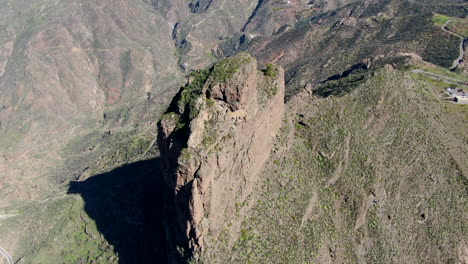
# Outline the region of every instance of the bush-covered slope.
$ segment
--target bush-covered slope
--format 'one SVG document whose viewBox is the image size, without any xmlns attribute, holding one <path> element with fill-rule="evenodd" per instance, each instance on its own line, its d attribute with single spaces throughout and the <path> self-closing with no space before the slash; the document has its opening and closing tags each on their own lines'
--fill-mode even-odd
<svg viewBox="0 0 468 264">
<path fill-rule="evenodd" d="M 427 83 L 414 79 L 409 73 L 391 69 L 387 66 L 347 95 L 319 99 L 303 93 L 290 100 L 290 116 L 284 119 L 282 131 L 273 148 L 274 153 L 263 174 L 262 180 L 250 202 L 239 205 L 238 210 L 242 225 L 237 235 L 230 232 L 231 224 L 226 222 L 226 236 L 206 252 L 206 263 L 455 263 L 465 257 L 466 244 L 467 164 L 465 125 L 467 115 L 460 114 L 466 106 L 455 106 L 442 102 Z"/>
<path fill-rule="evenodd" d="M 161 177 L 156 142 L 157 122 L 183 78 L 184 71 L 208 65 L 217 60 L 211 54 L 214 49 L 220 57 L 247 50 L 262 64 L 278 63 L 286 69 L 286 89 L 289 108 L 261 182 L 246 200 L 235 200 L 223 195 L 236 215 L 224 226 L 212 223 L 216 239 L 207 243 L 203 255 L 207 263 L 335 263 L 340 261 L 376 263 L 450 263 L 466 256 L 466 234 L 467 142 L 466 135 L 467 107 L 443 102 L 437 95 L 450 85 L 413 71 L 405 64 L 409 58 L 428 61 L 446 67 L 456 58 L 459 40 L 440 29 L 440 21 L 435 21 L 433 12 L 460 20 L 468 13 L 466 1 L 460 0 L 265 1 L 225 0 L 152 0 L 14 1 L 0 0 L 0 244 L 20 263 L 143 263 L 165 261 L 167 251 L 190 257 L 189 248 L 168 248 L 163 228 Z M 201 92 L 195 82 L 182 96 L 183 105 L 190 109 Z M 462 87 L 467 77 L 425 64 L 422 69 L 462 80 L 457 86 Z M 259 105 L 277 90 L 268 88 L 267 82 L 259 82 Z M 188 132 L 190 115 L 176 125 Z M 279 77 L 267 68 L 261 80 Z M 215 139 L 209 130 L 203 141 L 209 146 Z M 463 30 L 463 24 L 453 22 L 453 31 Z M 225 80 L 230 72 L 219 71 L 216 76 Z M 222 156 L 230 161 L 229 155 L 244 155 L 234 150 Z M 206 71 L 195 71 L 202 77 L 199 84 L 206 81 Z M 231 184 L 219 185 L 234 192 Z M 214 106 L 213 101 L 207 99 L 204 104 Z"/>
<path fill-rule="evenodd" d="M 357 1 L 336 10 L 313 15 L 270 37 L 259 37 L 254 39 L 248 44 L 243 44 L 239 49 L 247 49 L 262 63 L 274 62 L 283 65 L 286 71 L 287 93 L 288 98 L 308 84 L 314 84 L 345 71 L 366 60 L 372 60 L 401 53 L 412 53 L 417 54 L 424 59 L 440 66 L 449 67 L 458 56 L 459 39 L 445 32 L 432 22 L 433 12 L 439 12 L 452 16 L 463 16 L 468 12 L 465 5 L 444 3 L 439 5 L 432 3 L 422 3 L 403 0 L 386 0 L 384 1 Z"/>
</svg>

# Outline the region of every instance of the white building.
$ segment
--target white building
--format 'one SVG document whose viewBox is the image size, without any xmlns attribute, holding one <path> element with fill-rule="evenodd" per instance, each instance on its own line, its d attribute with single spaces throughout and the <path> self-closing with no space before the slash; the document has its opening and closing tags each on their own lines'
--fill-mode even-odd
<svg viewBox="0 0 468 264">
<path fill-rule="evenodd" d="M 468 102 L 468 93 L 463 90 L 464 89 L 458 88 L 456 88 L 450 87 L 446 89 L 447 94 L 452 98 L 455 102 L 466 103 Z"/>
</svg>

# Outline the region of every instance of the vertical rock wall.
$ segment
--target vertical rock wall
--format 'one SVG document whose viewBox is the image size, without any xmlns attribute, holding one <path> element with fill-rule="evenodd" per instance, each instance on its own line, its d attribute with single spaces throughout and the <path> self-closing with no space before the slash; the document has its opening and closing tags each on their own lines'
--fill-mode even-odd
<svg viewBox="0 0 468 264">
<path fill-rule="evenodd" d="M 280 127 L 282 121 L 284 108 L 284 73 L 282 68 L 270 65 L 269 70 L 259 71 L 255 59 L 245 53 L 220 62 L 211 69 L 194 74 L 189 83 L 174 100 L 172 105 L 160 122 L 159 141 L 169 200 L 168 211 L 177 220 L 169 224 L 170 236 L 175 238 L 174 242 L 183 245 L 197 257 L 210 242 L 218 238 L 225 222 L 235 215 L 235 203 L 242 203 L 251 192 L 257 180 L 257 176 L 269 157 L 272 141 Z"/>
</svg>

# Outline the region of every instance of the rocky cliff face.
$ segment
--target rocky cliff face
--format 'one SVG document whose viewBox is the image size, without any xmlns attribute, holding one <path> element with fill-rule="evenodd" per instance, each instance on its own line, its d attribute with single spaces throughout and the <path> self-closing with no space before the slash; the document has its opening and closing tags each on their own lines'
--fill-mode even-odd
<svg viewBox="0 0 468 264">
<path fill-rule="evenodd" d="M 298 21 L 305 17 L 320 13 L 326 10 L 335 10 L 358 0 L 318 0 L 314 1 L 304 0 L 277 1 L 269 0 L 261 0 L 254 11 L 244 27 L 244 32 L 257 34 L 263 36 L 267 36 L 285 31 L 285 28 L 281 29 L 283 26 L 288 25 L 291 27 Z"/>
<path fill-rule="evenodd" d="M 192 12 L 195 13 L 201 13 L 206 12 L 207 8 L 208 9 L 212 2 L 212 0 L 192 0 L 192 1 L 189 6 L 190 6 Z"/>
<path fill-rule="evenodd" d="M 96 153 L 98 146 L 94 143 L 83 148 L 67 147 L 75 141 L 81 146 L 87 145 L 82 137 L 92 137 L 96 142 L 109 130 L 127 132 L 137 127 L 137 132 L 141 132 L 143 127 L 152 128 L 151 120 L 156 120 L 150 113 L 159 113 L 170 100 L 183 80 L 184 69 L 202 68 L 215 62 L 210 49 L 244 30 L 253 35 L 273 32 L 284 23 L 295 22 L 295 12 L 307 8 L 305 1 L 292 1 L 288 3 L 272 3 L 268 10 L 276 10 L 274 28 L 268 31 L 255 29 L 264 21 L 268 24 L 273 20 L 263 20 L 258 17 L 267 16 L 268 12 L 253 12 L 258 5 L 271 1 L 217 0 L 138 0 L 98 1 L 88 0 L 79 2 L 42 0 L 32 5 L 27 1 L 19 1 L 12 4 L 4 0 L 0 0 L 0 167 L 5 176 L 0 179 L 0 184 L 5 187 L 0 190 L 0 206 L 10 206 L 13 201 L 22 202 L 30 201 L 48 193 L 55 185 L 49 178 L 57 178 L 59 182 L 78 177 L 103 153 Z"/>
<path fill-rule="evenodd" d="M 251 192 L 259 173 L 270 154 L 271 144 L 282 122 L 284 107 L 284 73 L 282 68 L 270 65 L 267 70 L 257 71 L 257 61 L 245 53 L 220 62 L 211 69 L 193 73 L 188 85 L 182 89 L 159 124 L 159 144 L 161 152 L 162 165 L 165 171 L 165 184 L 169 191 L 168 197 L 175 202 L 168 207 L 174 206 L 176 221 L 175 226 L 169 227 L 176 244 L 184 243 L 187 248 L 197 256 L 212 241 L 218 238 L 222 230 L 223 224 L 235 214 L 236 206 L 244 201 Z"/>
<path fill-rule="evenodd" d="M 51 0 L 17 1 L 0 0 L 0 245 L 21 263 L 156 263 L 155 254 L 164 259 L 166 240 L 147 242 L 159 236 L 145 231 L 161 227 L 160 204 L 159 150 L 156 144 L 156 124 L 190 71 L 212 65 L 217 60 L 248 50 L 262 66 L 272 62 L 285 68 L 286 95 L 290 106 L 266 167 L 261 169 L 282 112 L 282 70 L 273 67 L 259 73 L 254 61 L 246 55 L 227 60 L 210 69 L 193 72 L 188 85 L 179 93 L 161 123 L 159 137 L 164 164 L 167 206 L 166 214 L 169 237 L 186 252 L 193 252 L 207 263 L 328 263 L 340 263 L 339 258 L 358 263 L 393 263 L 449 262 L 463 235 L 466 192 L 466 138 L 464 133 L 448 134 L 458 126 L 465 131 L 466 109 L 449 104 L 438 107 L 437 100 L 428 101 L 427 83 L 438 95 L 448 85 L 410 71 L 414 67 L 430 71 L 429 66 L 405 65 L 409 57 L 442 65 L 451 64 L 458 55 L 459 38 L 451 37 L 433 22 L 434 13 L 463 18 L 468 12 L 465 0 L 289 0 L 109 0 L 55 1 Z M 376 75 L 383 64 L 406 73 Z M 433 72 L 462 80 L 467 77 L 433 67 Z M 427 81 L 420 87 L 406 80 L 413 77 Z M 444 148 L 435 148 L 440 138 L 451 140 Z M 452 123 L 439 123 L 453 115 L 458 119 Z M 65 181 L 79 180 L 66 191 Z M 454 162 L 445 154 L 452 152 Z M 395 78 L 383 82 L 383 76 Z"/>
<path fill-rule="evenodd" d="M 78 2 L 69 0 L 61 1 L 43 0 L 33 1 L 14 1 L 0 0 L 0 172 L 0 207 L 14 207 L 45 199 L 63 182 L 73 179 L 83 179 L 141 159 L 146 159 L 155 137 L 154 124 L 182 83 L 187 70 L 206 67 L 216 60 L 211 54 L 213 47 L 242 32 L 257 6 L 265 1 L 223 0 L 85 0 Z M 16 219 L 14 227 L 0 229 L 0 233 L 15 234 L 8 238 L 0 234 L 0 245 L 9 244 L 8 251 L 16 256 L 21 249 L 33 248 L 30 244 L 16 246 L 15 241 L 24 235 L 28 237 L 27 241 L 40 241 L 30 237 L 31 232 L 23 231 L 23 224 Z M 274 31 L 284 22 L 297 21 L 292 10 L 301 10 L 306 0 L 276 3 L 269 10 L 277 11 Z M 47 253 L 50 258 L 46 263 L 61 262 L 51 259 L 63 257 Z M 245 30 L 251 36 L 262 34 L 261 30 Z M 268 13 L 255 12 L 257 18 Z M 247 42 L 251 38 L 243 37 L 241 43 Z M 258 23 L 271 20 L 258 19 Z M 41 263 L 35 259 L 31 263 Z"/>
<path fill-rule="evenodd" d="M 210 254 L 204 254 L 204 263 L 372 263 L 466 263 L 467 249 L 465 230 L 466 194 L 466 163 L 458 157 L 466 157 L 465 126 L 460 124 L 462 109 L 443 102 L 439 96 L 440 86 L 424 80 L 418 80 L 408 71 L 402 71 L 387 65 L 374 73 L 373 78 L 358 84 L 353 91 L 341 96 L 330 96 L 323 100 L 305 90 L 287 102 L 283 126 L 274 143 L 275 149 L 260 176 L 255 190 L 254 205 L 242 205 L 238 217 L 242 218 L 241 233 L 234 244 L 228 231 L 217 246 L 209 248 Z M 244 207 L 248 213 L 242 214 Z"/>
</svg>

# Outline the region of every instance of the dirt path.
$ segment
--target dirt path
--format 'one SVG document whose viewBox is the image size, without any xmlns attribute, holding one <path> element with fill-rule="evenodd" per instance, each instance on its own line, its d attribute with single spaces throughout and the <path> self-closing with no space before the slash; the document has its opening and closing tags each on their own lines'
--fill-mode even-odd
<svg viewBox="0 0 468 264">
<path fill-rule="evenodd" d="M 17 216 L 19 215 L 17 214 L 8 214 L 4 215 L 0 215 L 0 220 L 2 220 L 10 218 Z"/>
<path fill-rule="evenodd" d="M 0 254 L 2 254 L 5 258 L 8 264 L 14 264 L 12 256 L 3 248 L 0 245 Z"/>
<path fill-rule="evenodd" d="M 468 85 L 463 84 L 464 82 L 464 81 L 457 79 L 452 78 L 445 76 L 422 70 L 416 69 L 417 70 L 412 70 L 413 73 L 418 73 L 426 75 L 429 77 L 440 81 L 449 83 L 457 85 L 463 87 L 468 88 Z"/>
<path fill-rule="evenodd" d="M 347 135 L 349 136 L 346 136 L 344 146 L 344 156 L 343 158 L 338 165 L 337 169 L 336 169 L 334 174 L 332 178 L 328 181 L 329 186 L 334 184 L 339 178 L 344 171 L 345 171 L 347 167 L 349 162 L 349 158 L 350 146 L 351 135 Z"/>
<path fill-rule="evenodd" d="M 446 28 L 449 23 L 453 22 L 453 20 L 449 20 L 441 27 L 443 31 L 444 31 L 461 39 L 461 41 L 459 49 L 459 56 L 453 63 L 451 68 L 449 69 L 453 70 L 456 69 L 459 65 L 460 61 L 463 59 L 464 55 L 464 37 L 456 33 L 450 31 Z"/>
<path fill-rule="evenodd" d="M 315 189 L 309 201 L 308 207 L 307 207 L 305 212 L 301 221 L 300 229 L 302 229 L 304 225 L 310 217 L 316 202 L 317 202 L 318 198 L 318 194 L 316 190 Z"/>
</svg>

